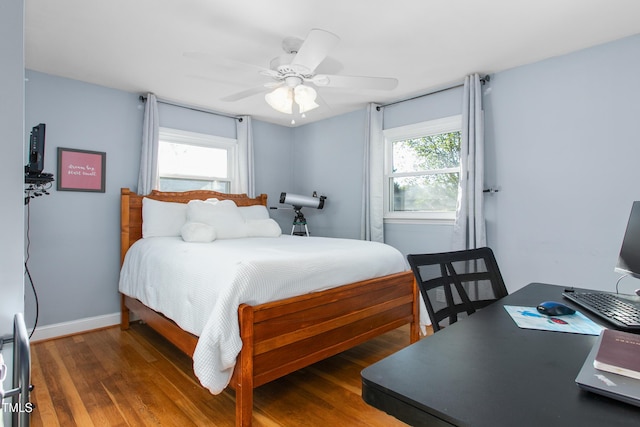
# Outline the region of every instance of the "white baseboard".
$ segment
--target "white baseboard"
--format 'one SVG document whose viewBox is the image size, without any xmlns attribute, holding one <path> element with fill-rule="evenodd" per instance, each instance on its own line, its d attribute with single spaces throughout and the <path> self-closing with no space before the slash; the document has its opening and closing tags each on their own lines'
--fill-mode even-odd
<svg viewBox="0 0 640 427">
<path fill-rule="evenodd" d="M 37 327 L 29 342 L 35 342 L 70 335 L 120 324 L 120 312 L 116 313 L 86 318 L 67 322 Z"/>
</svg>

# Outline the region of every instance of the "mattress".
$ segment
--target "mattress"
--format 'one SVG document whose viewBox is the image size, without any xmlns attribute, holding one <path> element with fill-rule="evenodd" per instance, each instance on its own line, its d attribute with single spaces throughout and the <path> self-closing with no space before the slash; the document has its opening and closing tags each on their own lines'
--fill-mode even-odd
<svg viewBox="0 0 640 427">
<path fill-rule="evenodd" d="M 120 292 L 137 299 L 176 322 L 181 328 L 199 337 L 194 354 L 194 371 L 200 382 L 214 394 L 221 392 L 229 383 L 241 345 L 237 313 L 238 306 L 243 303 L 255 305 L 408 270 L 404 256 L 393 247 L 380 243 L 348 239 L 288 236 L 284 235 L 276 238 L 249 238 L 218 240 L 208 243 L 188 243 L 177 237 L 155 237 L 138 240 L 127 252 L 121 271 L 119 286 Z"/>
</svg>

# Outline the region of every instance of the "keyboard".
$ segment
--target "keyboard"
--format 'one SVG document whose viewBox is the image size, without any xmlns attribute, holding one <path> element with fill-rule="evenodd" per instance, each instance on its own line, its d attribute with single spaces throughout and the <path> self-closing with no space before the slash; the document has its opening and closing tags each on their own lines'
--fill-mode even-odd
<svg viewBox="0 0 640 427">
<path fill-rule="evenodd" d="M 640 297 L 628 295 L 599 292 L 564 292 L 563 296 L 573 302 L 604 320 L 612 324 L 618 329 L 635 333 L 640 333 Z"/>
</svg>

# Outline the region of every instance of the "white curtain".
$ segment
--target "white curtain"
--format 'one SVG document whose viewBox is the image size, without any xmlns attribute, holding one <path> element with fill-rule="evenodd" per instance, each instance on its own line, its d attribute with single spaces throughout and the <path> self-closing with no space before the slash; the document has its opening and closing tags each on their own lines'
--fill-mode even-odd
<svg viewBox="0 0 640 427">
<path fill-rule="evenodd" d="M 365 128 L 364 173 L 362 199 L 363 206 L 361 224 L 361 239 L 379 242 L 384 242 L 383 217 L 383 178 L 384 151 L 383 126 L 383 108 L 375 104 L 369 104 L 367 111 L 367 127 Z"/>
<path fill-rule="evenodd" d="M 453 250 L 459 250 L 476 248 L 486 246 L 486 234 L 483 199 L 484 155 L 484 134 L 481 86 L 480 77 L 477 73 L 465 78 L 463 99 L 462 121 L 461 158 L 461 170 L 456 217 L 453 232 Z"/>
<path fill-rule="evenodd" d="M 251 117 L 247 116 L 242 116 L 236 120 L 237 137 L 238 147 L 238 158 L 237 171 L 238 173 L 237 188 L 231 188 L 231 193 L 245 193 L 250 197 L 255 197 L 254 155 L 253 144 L 253 137 Z"/>
<path fill-rule="evenodd" d="M 141 153 L 139 175 L 137 193 L 143 195 L 147 195 L 153 190 L 157 188 L 158 180 L 158 165 L 159 123 L 157 100 L 154 94 L 149 93 L 147 96 L 145 106 L 143 128 Z"/>
</svg>

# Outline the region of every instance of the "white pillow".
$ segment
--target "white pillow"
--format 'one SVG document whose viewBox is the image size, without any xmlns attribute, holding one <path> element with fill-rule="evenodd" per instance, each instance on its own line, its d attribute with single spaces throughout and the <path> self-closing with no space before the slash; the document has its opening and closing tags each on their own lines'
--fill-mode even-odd
<svg viewBox="0 0 640 427">
<path fill-rule="evenodd" d="M 182 203 L 168 202 L 160 201 L 144 197 L 142 201 L 142 232 L 143 238 L 152 237 L 159 237 L 180 236 L 182 227 L 186 222 L 187 208 L 187 204 Z"/>
<path fill-rule="evenodd" d="M 216 239 L 229 239 L 247 237 L 247 225 L 234 202 L 230 200 L 216 201 L 218 202 L 193 200 L 187 204 L 187 220 L 191 222 L 197 222 L 210 225 L 215 228 Z"/>
<path fill-rule="evenodd" d="M 214 241 L 216 239 L 216 235 L 215 228 L 212 226 L 204 223 L 192 222 L 188 222 L 183 225 L 181 232 L 181 236 L 185 242 L 190 242 L 205 243 Z"/>
<path fill-rule="evenodd" d="M 270 217 L 266 206 L 260 205 L 254 205 L 250 206 L 242 206 L 238 208 L 245 221 L 256 220 L 269 219 Z"/>
<path fill-rule="evenodd" d="M 275 220 L 269 218 L 267 219 L 260 219 L 250 220 L 246 221 L 248 232 L 248 237 L 278 237 L 283 233 L 279 225 Z"/>
</svg>

